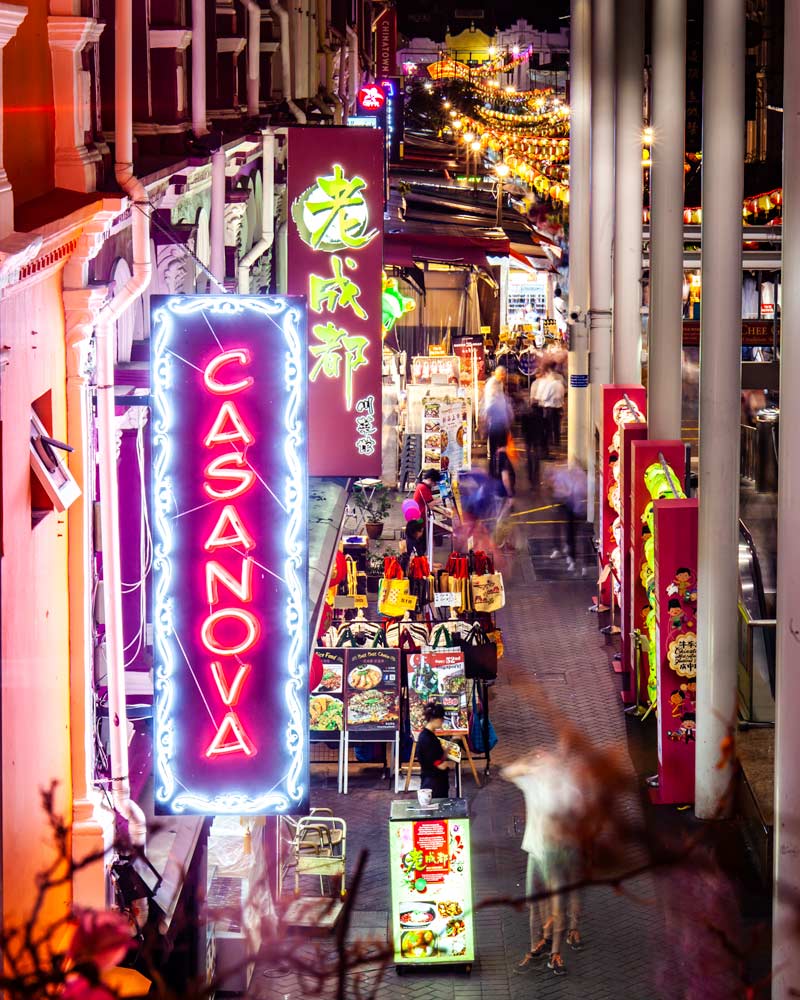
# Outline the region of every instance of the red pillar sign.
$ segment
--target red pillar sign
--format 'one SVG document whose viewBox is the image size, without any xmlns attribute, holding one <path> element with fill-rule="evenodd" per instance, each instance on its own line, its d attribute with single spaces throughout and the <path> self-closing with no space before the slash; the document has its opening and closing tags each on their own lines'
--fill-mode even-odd
<svg viewBox="0 0 800 1000">
<path fill-rule="evenodd" d="M 306 380 L 303 302 L 283 298 L 206 295 L 153 297 L 151 360 L 153 394 L 152 441 L 155 719 L 155 811 L 170 814 L 274 814 L 300 811 L 308 795 L 306 704 L 307 672 Z"/>
<path fill-rule="evenodd" d="M 381 324 L 384 136 L 381 129 L 329 128 L 290 128 L 288 140 L 288 293 L 306 296 L 308 304 L 309 473 L 314 476 L 381 476 L 381 384 L 382 350 Z"/>
</svg>

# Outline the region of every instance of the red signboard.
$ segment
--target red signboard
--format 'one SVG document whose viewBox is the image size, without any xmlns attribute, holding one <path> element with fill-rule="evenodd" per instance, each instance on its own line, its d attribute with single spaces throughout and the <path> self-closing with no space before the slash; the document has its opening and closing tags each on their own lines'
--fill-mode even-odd
<svg viewBox="0 0 800 1000">
<path fill-rule="evenodd" d="M 779 339 L 780 323 L 776 332 L 772 318 L 756 320 L 742 320 L 742 346 L 773 346 L 777 332 Z M 682 326 L 682 340 L 683 346 L 700 346 L 700 320 L 684 320 Z"/>
<path fill-rule="evenodd" d="M 309 439 L 308 466 L 310 475 L 371 477 L 381 475 L 381 369 L 382 365 L 381 292 L 383 227 L 383 132 L 377 129 L 332 127 L 323 130 L 296 127 L 288 129 L 288 290 L 291 295 L 306 295 L 308 302 Z"/>
<path fill-rule="evenodd" d="M 632 518 L 633 503 L 632 492 L 630 487 L 632 471 L 632 445 L 634 441 L 645 440 L 647 436 L 647 423 L 624 423 L 621 428 L 620 470 L 619 482 L 620 486 L 622 533 L 620 571 L 621 606 L 620 611 L 620 673 L 624 674 L 621 695 L 623 702 L 627 704 L 635 702 L 633 649 L 631 640 L 632 618 L 631 606 L 632 598 L 632 584 L 637 572 L 634 566 L 632 550 L 637 527 Z"/>
<path fill-rule="evenodd" d="M 155 734 L 155 811 L 172 814 L 270 814 L 299 812 L 307 799 L 307 531 L 305 307 L 301 301 L 284 298 L 208 295 L 153 297 L 151 353 L 153 404 L 151 424 L 152 441 Z"/>
<path fill-rule="evenodd" d="M 446 820 L 429 820 L 415 823 L 413 832 L 414 844 L 414 849 L 419 852 L 420 860 L 417 869 L 429 885 L 444 881 L 450 870 L 450 862 L 448 824 Z"/>
<path fill-rule="evenodd" d="M 376 76 L 380 78 L 395 75 L 396 71 L 397 36 L 397 12 L 395 7 L 389 7 L 384 9 L 378 17 L 375 26 L 375 50 Z"/>
</svg>

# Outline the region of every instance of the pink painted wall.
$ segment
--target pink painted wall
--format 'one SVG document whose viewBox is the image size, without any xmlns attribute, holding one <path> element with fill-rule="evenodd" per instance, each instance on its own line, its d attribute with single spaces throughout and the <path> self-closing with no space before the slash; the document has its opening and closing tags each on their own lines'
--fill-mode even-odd
<svg viewBox="0 0 800 1000">
<path fill-rule="evenodd" d="M 2 895 L 6 928 L 28 914 L 34 893 L 34 877 L 53 857 L 41 807 L 39 791 L 54 779 L 59 782 L 58 806 L 70 819 L 71 787 L 69 728 L 69 646 L 66 513 L 52 512 L 32 528 L 29 450 L 30 403 L 50 389 L 53 419 L 52 434 L 61 441 L 66 439 L 65 384 L 65 339 L 60 272 L 8 293 L 0 302 L 0 327 L 3 344 L 10 347 L 10 364 L 3 370 L 0 409 L 2 424 L 3 555 L 0 561 L 0 595 L 2 602 L 0 698 L 2 749 Z M 49 915 L 55 915 L 68 901 L 68 888 L 50 901 Z"/>
</svg>

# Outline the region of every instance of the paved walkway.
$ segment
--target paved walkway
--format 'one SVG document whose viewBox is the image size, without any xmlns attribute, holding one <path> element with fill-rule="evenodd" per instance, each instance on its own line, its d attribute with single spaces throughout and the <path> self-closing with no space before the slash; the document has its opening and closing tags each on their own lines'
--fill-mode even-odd
<svg viewBox="0 0 800 1000">
<path fill-rule="evenodd" d="M 730 972 L 730 956 L 708 907 L 708 896 L 723 898 L 722 908 L 738 905 L 717 874 L 699 877 L 673 868 L 649 870 L 653 816 L 641 806 L 641 783 L 629 753 L 628 728 L 641 740 L 641 723 L 625 718 L 610 663 L 615 647 L 598 630 L 597 616 L 588 612 L 593 592 L 594 571 L 587 534 L 581 541 L 578 570 L 570 575 L 561 562 L 548 559 L 557 523 L 519 524 L 516 551 L 506 568 L 507 605 L 499 617 L 507 649 L 492 696 L 491 715 L 499 736 L 489 780 L 478 790 L 467 776 L 463 784 L 471 814 L 475 900 L 523 897 L 525 860 L 520 845 L 525 813 L 520 792 L 499 776 L 500 767 L 533 748 L 553 746 L 557 728 L 572 724 L 589 740 L 591 755 L 619 755 L 622 785 L 607 808 L 614 832 L 605 870 L 627 871 L 643 865 L 645 872 L 619 886 L 592 885 L 583 891 L 585 949 L 579 953 L 565 952 L 569 975 L 557 978 L 542 965 L 520 976 L 514 968 L 528 946 L 527 913 L 507 905 L 483 907 L 477 918 L 476 961 L 472 974 L 407 970 L 404 976 L 369 965 L 350 982 L 350 995 L 392 1000 L 396 997 L 445 1000 L 495 1000 L 534 997 L 644 1000 L 743 996 Z M 348 855 L 354 862 L 361 851 L 368 851 L 366 872 L 356 899 L 351 938 L 388 943 L 388 818 L 392 791 L 373 768 L 353 773 L 347 798 L 337 795 L 333 774 L 314 778 L 313 804 L 329 806 L 348 822 Z M 278 976 L 257 968 L 253 984 L 254 996 L 287 1000 L 310 995 L 293 976 Z M 671 812 L 675 837 L 687 836 L 686 823 Z M 550 511 L 517 519 L 552 522 L 557 515 Z M 536 494 L 526 508 L 547 502 L 547 494 Z"/>
</svg>

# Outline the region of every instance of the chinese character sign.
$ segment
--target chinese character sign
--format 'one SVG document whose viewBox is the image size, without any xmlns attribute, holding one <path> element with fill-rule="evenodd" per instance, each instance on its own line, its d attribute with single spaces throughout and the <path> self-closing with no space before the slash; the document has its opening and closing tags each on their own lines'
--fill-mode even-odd
<svg viewBox="0 0 800 1000">
<path fill-rule="evenodd" d="M 380 436 L 381 365 L 382 361 L 381 308 L 383 197 L 383 131 L 368 129 L 326 128 L 324 134 L 314 129 L 293 128 L 289 130 L 288 159 L 288 186 L 290 211 L 288 245 L 288 282 L 290 294 L 304 295 L 308 298 L 309 466 L 310 475 L 379 476 L 381 471 Z"/>
<path fill-rule="evenodd" d="M 153 296 L 151 357 L 153 402 L 151 426 L 152 442 L 155 731 L 155 811 L 172 814 L 278 814 L 300 812 L 308 797 L 306 696 L 307 680 L 307 526 L 306 419 L 307 375 L 304 303 L 286 297 L 203 296 Z"/>
</svg>

